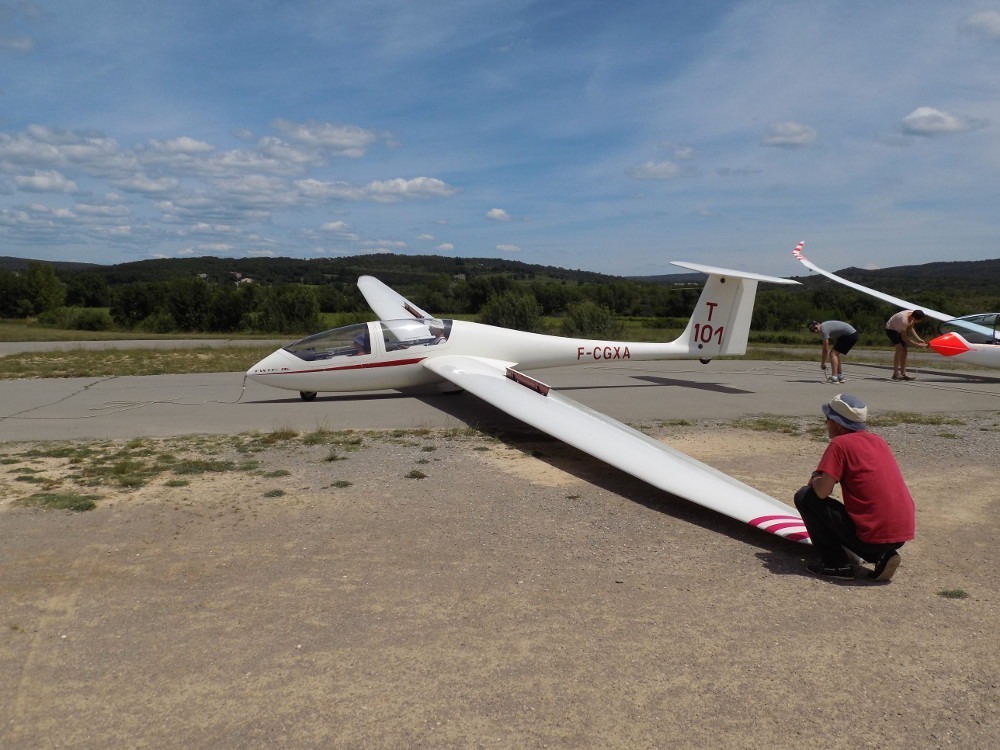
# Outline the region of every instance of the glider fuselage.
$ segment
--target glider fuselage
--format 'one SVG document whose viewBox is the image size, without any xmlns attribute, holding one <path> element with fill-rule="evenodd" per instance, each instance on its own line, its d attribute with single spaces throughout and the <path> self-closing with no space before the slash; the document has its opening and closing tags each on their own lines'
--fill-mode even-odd
<svg viewBox="0 0 1000 750">
<path fill-rule="evenodd" d="M 446 382 L 422 364 L 426 358 L 454 354 L 496 360 L 527 370 L 582 364 L 639 361 L 691 357 L 686 344 L 613 341 L 571 338 L 523 332 L 465 321 L 442 321 L 449 326 L 448 339 L 435 343 L 426 329 L 427 322 L 418 320 L 374 322 L 326 332 L 329 341 L 340 342 L 367 333 L 371 352 L 333 346 L 317 349 L 300 346 L 315 336 L 276 351 L 249 369 L 248 376 L 257 382 L 280 388 L 305 392 L 342 392 L 389 389 L 403 389 Z M 698 332 L 704 337 L 725 335 L 724 329 Z M 393 336 L 401 330 L 406 331 L 402 337 Z"/>
</svg>

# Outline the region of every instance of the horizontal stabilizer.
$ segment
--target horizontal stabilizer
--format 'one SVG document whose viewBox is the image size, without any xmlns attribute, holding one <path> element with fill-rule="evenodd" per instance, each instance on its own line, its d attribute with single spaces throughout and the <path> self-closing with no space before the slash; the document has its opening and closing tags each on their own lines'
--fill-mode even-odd
<svg viewBox="0 0 1000 750">
<path fill-rule="evenodd" d="M 782 284 L 794 285 L 801 283 L 795 280 L 742 271 L 680 261 L 671 261 L 672 265 L 707 274 L 742 278 L 751 280 Z"/>
</svg>

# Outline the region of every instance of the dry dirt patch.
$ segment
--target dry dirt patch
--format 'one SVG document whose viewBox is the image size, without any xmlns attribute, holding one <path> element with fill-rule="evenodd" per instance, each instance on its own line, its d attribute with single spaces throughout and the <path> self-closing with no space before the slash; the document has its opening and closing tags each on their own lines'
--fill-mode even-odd
<svg viewBox="0 0 1000 750">
<path fill-rule="evenodd" d="M 186 475 L 163 468 L 138 489 L 86 486 L 84 469 L 97 458 L 30 457 L 39 446 L 5 445 L 0 483 L 0 747 L 96 747 L 796 747 L 818 741 L 827 748 L 992 747 L 999 730 L 997 502 L 991 462 L 968 457 L 996 455 L 997 420 L 971 416 L 962 427 L 900 426 L 886 430 L 919 505 L 918 538 L 904 549 L 904 565 L 889 586 L 835 584 L 801 575 L 807 549 L 738 524 L 663 493 L 553 441 L 527 434 L 514 440 L 434 431 L 365 435 L 360 445 L 292 436 L 108 444 L 102 451 L 173 465 L 192 457 L 233 464 L 231 469 Z M 650 428 L 678 448 L 779 498 L 787 498 L 810 473 L 823 447 L 804 423 L 794 433 L 762 432 L 715 423 Z M 104 496 L 90 513 L 48 512 L 12 506 L 12 500 L 36 491 L 40 479 Z"/>
</svg>

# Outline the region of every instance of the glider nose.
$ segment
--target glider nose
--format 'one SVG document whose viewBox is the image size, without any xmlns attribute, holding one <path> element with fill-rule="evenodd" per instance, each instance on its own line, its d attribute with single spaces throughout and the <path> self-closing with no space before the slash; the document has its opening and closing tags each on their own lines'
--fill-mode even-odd
<svg viewBox="0 0 1000 750">
<path fill-rule="evenodd" d="M 936 352 L 944 356 L 955 356 L 972 350 L 972 347 L 957 333 L 951 332 L 935 338 L 929 342 L 929 347 Z"/>
<path fill-rule="evenodd" d="M 279 349 L 264 358 L 248 369 L 246 375 L 252 380 L 263 383 L 268 384 L 273 376 L 290 370 L 287 359 L 288 355 L 283 349 Z"/>
</svg>

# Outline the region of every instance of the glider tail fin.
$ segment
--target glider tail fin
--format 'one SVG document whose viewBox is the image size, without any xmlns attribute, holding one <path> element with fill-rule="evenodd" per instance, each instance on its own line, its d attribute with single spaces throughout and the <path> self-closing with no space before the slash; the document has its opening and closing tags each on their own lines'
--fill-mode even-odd
<svg viewBox="0 0 1000 750">
<path fill-rule="evenodd" d="M 746 350 L 758 281 L 787 284 L 799 283 L 791 280 L 751 273 L 695 264 L 674 262 L 679 266 L 708 274 L 709 278 L 704 287 L 685 331 L 675 342 L 680 345 L 687 345 L 688 353 L 706 361 L 717 356 L 730 355 L 736 356 L 745 354 Z"/>
</svg>

